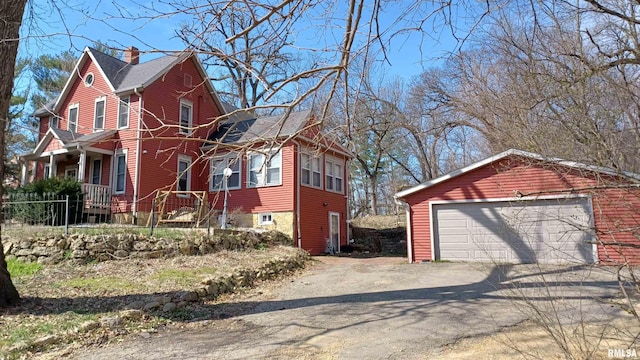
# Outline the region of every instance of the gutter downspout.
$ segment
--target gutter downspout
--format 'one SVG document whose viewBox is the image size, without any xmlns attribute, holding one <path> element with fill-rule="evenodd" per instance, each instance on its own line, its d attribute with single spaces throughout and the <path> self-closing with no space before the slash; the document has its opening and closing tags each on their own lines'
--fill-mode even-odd
<svg viewBox="0 0 640 360">
<path fill-rule="evenodd" d="M 411 215 L 410 206 L 404 201 L 396 197 L 394 199 L 397 204 L 402 206 L 405 208 L 406 218 L 406 231 L 407 245 L 407 249 L 408 263 L 414 263 L 412 247 L 411 224 Z"/>
<path fill-rule="evenodd" d="M 301 147 L 297 140 L 291 140 L 296 146 L 297 151 L 296 152 L 295 164 L 297 165 L 295 171 L 296 175 L 295 177 L 296 185 L 295 206 L 296 210 L 295 211 L 297 243 L 298 248 L 302 248 L 301 244 L 300 221 L 300 181 L 299 160 L 299 156 L 301 149 Z"/>
<path fill-rule="evenodd" d="M 137 222 L 137 218 L 139 187 L 139 177 L 141 158 L 141 124 L 143 107 L 143 103 L 142 94 L 139 92 L 137 86 L 133 91 L 138 97 L 138 102 L 139 106 L 138 113 L 138 117 L 136 135 L 136 161 L 134 177 L 134 189 L 132 211 L 133 212 L 134 224 Z"/>
</svg>

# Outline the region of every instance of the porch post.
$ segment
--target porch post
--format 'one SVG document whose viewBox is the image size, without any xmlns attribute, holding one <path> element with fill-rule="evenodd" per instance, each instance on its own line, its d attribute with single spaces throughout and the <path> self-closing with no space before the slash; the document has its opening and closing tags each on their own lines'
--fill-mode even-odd
<svg viewBox="0 0 640 360">
<path fill-rule="evenodd" d="M 79 160 L 78 167 L 78 171 L 77 178 L 78 182 L 82 183 L 84 182 L 84 178 L 86 163 L 86 150 L 81 150 Z"/>
<path fill-rule="evenodd" d="M 24 160 L 22 164 L 21 174 L 21 178 L 20 182 L 21 186 L 24 186 L 25 185 L 27 181 L 27 177 L 29 161 L 28 160 Z"/>
<path fill-rule="evenodd" d="M 54 159 L 54 155 L 52 152 L 49 156 L 49 166 L 50 164 L 49 171 L 49 178 L 54 178 L 57 171 L 56 164 Z"/>
</svg>

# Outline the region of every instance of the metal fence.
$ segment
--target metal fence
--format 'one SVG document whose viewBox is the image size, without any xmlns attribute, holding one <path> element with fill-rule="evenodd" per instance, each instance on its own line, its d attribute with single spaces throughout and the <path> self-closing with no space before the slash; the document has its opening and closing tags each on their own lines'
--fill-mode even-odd
<svg viewBox="0 0 640 360">
<path fill-rule="evenodd" d="M 194 196 L 174 196 L 164 199 L 161 210 L 154 197 L 137 200 L 134 208 L 133 198 L 124 196 L 113 196 L 96 201 L 95 197 L 90 197 L 85 194 L 71 196 L 67 195 L 24 193 L 13 193 L 3 197 L 2 208 L 2 223 L 6 229 L 19 228 L 17 229 L 34 228 L 62 229 L 67 235 L 70 228 L 89 228 L 99 226 L 126 226 L 149 227 L 152 232 L 154 227 L 208 228 L 217 225 L 218 211 L 212 209 L 211 204 L 199 202 Z"/>
</svg>

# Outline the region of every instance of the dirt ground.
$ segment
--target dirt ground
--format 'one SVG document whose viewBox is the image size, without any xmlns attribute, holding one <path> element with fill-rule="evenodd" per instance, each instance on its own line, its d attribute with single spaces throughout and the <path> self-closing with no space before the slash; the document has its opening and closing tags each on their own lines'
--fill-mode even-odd
<svg viewBox="0 0 640 360">
<path fill-rule="evenodd" d="M 406 264 L 403 258 L 350 259 L 346 258 L 322 257 L 311 267 L 299 274 L 221 301 L 212 309 L 209 319 L 195 322 L 174 324 L 157 332 L 132 335 L 114 344 L 45 355 L 43 359 L 69 355 L 76 359 L 111 359 L 116 358 L 139 359 L 247 359 L 462 359 L 565 358 L 558 344 L 563 344 L 579 358 L 609 358 L 608 349 L 636 348 L 626 339 L 640 331 L 635 320 L 610 302 L 602 303 L 593 299 L 614 298 L 617 284 L 608 271 L 576 269 L 554 269 L 545 273 L 563 276 L 562 281 L 556 278 L 553 286 L 566 295 L 555 302 L 562 310 L 557 316 L 575 319 L 579 316 L 587 326 L 574 326 L 567 322 L 558 328 L 549 328 L 555 335 L 557 342 L 525 312 L 514 307 L 515 297 L 506 290 L 506 284 L 518 282 L 522 291 L 541 305 L 550 303 L 547 298 L 534 296 L 535 282 L 531 274 L 542 270 L 518 266 L 505 269 L 509 272 L 496 277 L 493 269 L 467 264 Z"/>
</svg>

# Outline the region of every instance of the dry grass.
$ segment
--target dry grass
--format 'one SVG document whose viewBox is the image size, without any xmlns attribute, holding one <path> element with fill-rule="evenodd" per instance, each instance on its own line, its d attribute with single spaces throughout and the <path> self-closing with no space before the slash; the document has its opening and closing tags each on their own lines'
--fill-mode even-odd
<svg viewBox="0 0 640 360">
<path fill-rule="evenodd" d="M 630 334 L 638 331 L 637 323 L 632 318 L 628 317 L 614 320 L 604 335 L 602 331 L 602 324 L 586 324 L 571 326 L 567 326 L 565 330 L 570 333 L 581 332 L 594 344 L 598 344 L 597 349 L 593 354 L 586 355 L 577 348 L 571 348 L 571 355 L 563 353 L 546 331 L 531 321 L 527 321 L 515 327 L 511 327 L 492 335 L 463 339 L 447 347 L 439 355 L 430 355 L 428 359 L 492 359 L 496 360 L 519 359 L 560 359 L 571 358 L 576 359 L 587 358 L 600 360 L 611 358 L 608 352 L 609 349 L 628 349 L 639 350 L 633 342 L 633 338 Z M 625 329 L 622 333 L 618 329 Z"/>
<path fill-rule="evenodd" d="M 14 277 L 14 282 L 24 300 L 20 306 L 0 311 L 0 354 L 5 354 L 12 346 L 46 336 L 68 333 L 83 323 L 116 316 L 129 304 L 136 301 L 149 302 L 161 295 L 197 289 L 203 279 L 212 275 L 232 273 L 240 269 L 255 269 L 275 258 L 294 254 L 298 249 L 280 246 L 264 250 L 228 251 L 202 256 L 184 256 L 168 259 L 113 261 L 83 265 L 60 264 L 46 267 L 32 275 L 21 275 Z M 169 313 L 159 311 L 147 313 L 144 317 L 135 321 L 127 321 L 114 330 L 100 328 L 86 334 L 80 334 L 67 341 L 85 345 L 102 343 L 120 335 L 138 331 L 149 331 L 162 325 L 210 316 L 211 302 L 204 301 L 190 304 L 185 308 L 179 308 Z M 9 357 L 29 357 L 34 355 L 27 351 L 18 351 Z"/>
<path fill-rule="evenodd" d="M 406 227 L 406 217 L 404 213 L 397 215 L 388 215 L 370 216 L 355 218 L 351 222 L 354 227 L 366 228 L 375 229 L 387 229 L 401 227 Z"/>
</svg>

